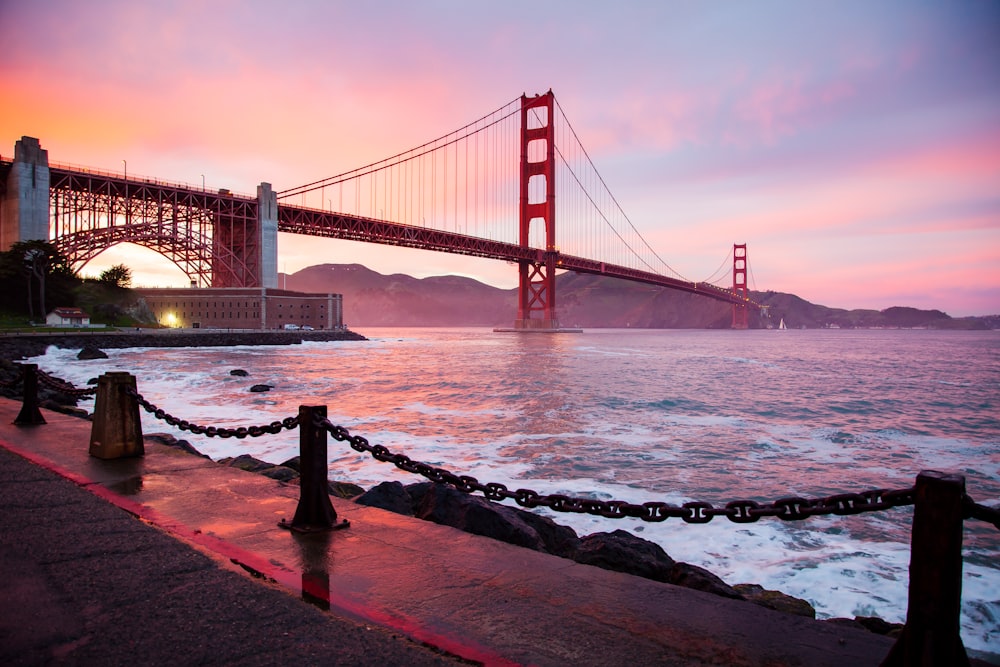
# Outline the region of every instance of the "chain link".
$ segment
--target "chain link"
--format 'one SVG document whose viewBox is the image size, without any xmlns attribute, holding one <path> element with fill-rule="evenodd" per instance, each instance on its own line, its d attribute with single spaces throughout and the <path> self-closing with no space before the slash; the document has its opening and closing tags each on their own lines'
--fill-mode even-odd
<svg viewBox="0 0 1000 667">
<path fill-rule="evenodd" d="M 85 388 L 78 388 L 66 381 L 51 375 L 40 369 L 36 369 L 36 376 L 41 383 L 61 393 L 72 396 L 81 397 L 93 395 L 97 393 L 97 387 Z"/>
<path fill-rule="evenodd" d="M 973 518 L 993 524 L 996 528 L 1000 529 L 1000 508 L 995 508 L 976 503 L 966 494 L 963 499 L 964 517 L 966 519 Z"/>
<path fill-rule="evenodd" d="M 199 425 L 177 418 L 146 400 L 143 396 L 131 388 L 127 388 L 126 392 L 134 398 L 148 412 L 154 415 L 154 417 L 180 429 L 195 434 L 212 437 L 245 439 L 247 436 L 258 437 L 268 434 L 277 434 L 286 429 L 290 430 L 299 426 L 299 417 L 288 417 L 280 421 L 274 421 L 267 425 L 231 428 Z"/>
<path fill-rule="evenodd" d="M 637 518 L 649 522 L 660 522 L 672 517 L 694 524 L 709 523 L 714 517 L 724 517 L 736 523 L 753 523 L 764 517 L 776 517 L 785 521 L 801 520 L 818 515 L 850 515 L 914 504 L 913 488 L 894 490 L 875 489 L 856 493 L 842 493 L 823 498 L 786 497 L 765 505 L 752 500 L 735 500 L 720 508 L 706 502 L 687 502 L 680 506 L 662 502 L 630 503 L 619 500 L 600 500 L 572 497 L 562 494 L 542 494 L 530 489 L 509 490 L 504 484 L 494 482 L 482 483 L 473 476 L 455 474 L 445 469 L 414 461 L 405 455 L 393 453 L 382 445 L 371 445 L 364 437 L 351 435 L 346 428 L 332 424 L 327 418 L 317 417 L 316 427 L 326 430 L 336 441 L 347 442 L 355 451 L 368 453 L 378 461 L 393 463 L 399 469 L 423 476 L 435 482 L 446 483 L 465 493 L 479 492 L 489 500 L 500 501 L 511 499 L 524 508 L 547 507 L 558 512 L 583 513 L 613 518 Z"/>
<path fill-rule="evenodd" d="M 823 515 L 850 515 L 914 505 L 914 487 L 894 490 L 874 489 L 853 493 L 844 493 L 818 498 L 796 496 L 781 498 L 771 503 L 762 503 L 752 500 L 733 500 L 719 508 L 707 502 L 693 501 L 679 505 L 656 501 L 636 504 L 620 500 L 599 500 L 567 496 L 563 494 L 542 494 L 530 489 L 509 490 L 506 485 L 496 482 L 483 483 L 473 476 L 455 474 L 445 469 L 414 460 L 403 454 L 394 453 L 382 445 L 371 445 L 365 437 L 352 435 L 345 427 L 332 424 L 328 419 L 316 416 L 316 426 L 326 431 L 334 440 L 347 443 L 356 451 L 369 454 L 378 461 L 391 463 L 403 471 L 420 475 L 436 483 L 446 483 L 465 493 L 482 493 L 487 500 L 502 501 L 510 499 L 524 508 L 546 507 L 559 512 L 592 514 L 610 518 L 636 518 L 649 522 L 661 522 L 673 517 L 691 524 L 707 524 L 717 517 L 724 517 L 735 523 L 754 523 L 765 517 L 776 517 L 784 521 L 796 521 Z M 135 390 L 128 388 L 126 392 L 154 417 L 180 429 L 196 434 L 224 438 L 234 437 L 239 439 L 277 433 L 299 427 L 299 417 L 289 417 L 266 425 L 232 428 L 198 425 L 177 418 L 151 403 Z M 967 494 L 964 498 L 964 518 L 975 518 L 991 523 L 1000 530 L 1000 510 L 975 503 Z M 61 391 L 73 387 L 39 371 L 39 376 Z M 93 394 L 93 390 L 74 390 Z"/>
</svg>

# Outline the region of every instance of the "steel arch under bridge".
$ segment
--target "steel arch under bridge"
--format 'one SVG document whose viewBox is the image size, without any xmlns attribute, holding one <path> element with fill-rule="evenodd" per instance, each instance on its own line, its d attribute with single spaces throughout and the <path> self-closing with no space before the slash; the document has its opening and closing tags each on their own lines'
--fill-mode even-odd
<svg viewBox="0 0 1000 667">
<path fill-rule="evenodd" d="M 153 180 L 130 180 L 114 174 L 51 167 L 50 172 L 50 238 L 74 268 L 79 269 L 103 251 L 117 244 L 128 242 L 148 248 L 172 260 L 196 285 L 204 287 L 251 287 L 260 285 L 262 279 L 258 200 L 223 190 L 216 193 Z"/>
</svg>

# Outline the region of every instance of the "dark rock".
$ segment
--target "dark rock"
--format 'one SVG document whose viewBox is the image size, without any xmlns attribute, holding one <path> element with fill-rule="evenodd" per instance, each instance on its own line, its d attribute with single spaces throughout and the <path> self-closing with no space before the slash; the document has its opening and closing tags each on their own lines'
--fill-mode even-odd
<svg viewBox="0 0 1000 667">
<path fill-rule="evenodd" d="M 153 433 L 144 435 L 144 440 L 149 441 L 156 442 L 166 446 L 182 450 L 190 454 L 205 458 L 211 458 L 197 450 L 197 449 L 186 440 L 175 438 L 173 435 L 166 433 Z"/>
<path fill-rule="evenodd" d="M 853 618 L 837 617 L 836 618 L 823 619 L 820 622 L 842 627 L 847 627 L 855 629 L 863 630 L 867 629 Z"/>
<path fill-rule="evenodd" d="M 247 371 L 242 369 L 232 369 L 229 374 L 232 376 L 246 377 L 249 375 Z"/>
<path fill-rule="evenodd" d="M 365 337 L 350 331 L 284 331 L 210 332 L 187 333 L 174 330 L 144 330 L 140 332 L 117 331 L 105 333 L 63 334 L 52 336 L 40 336 L 33 334 L 10 334 L 0 338 L 0 358 L 13 360 L 30 358 L 44 354 L 50 344 L 65 349 L 79 349 L 89 346 L 111 349 L 138 347 L 172 348 L 181 347 L 229 347 L 239 345 L 289 345 L 300 344 L 303 340 L 320 341 L 364 341 Z"/>
<path fill-rule="evenodd" d="M 299 477 L 299 472 L 283 466 L 272 465 L 272 466 L 253 471 L 273 479 L 283 482 L 288 482 Z"/>
<path fill-rule="evenodd" d="M 663 582 L 670 582 L 672 572 L 675 562 L 659 545 L 637 537 L 623 530 L 616 530 L 610 533 L 602 532 L 582 537 L 576 553 L 572 558 L 577 562 L 615 571 L 627 573 Z"/>
<path fill-rule="evenodd" d="M 98 384 L 98 378 L 94 377 L 87 380 L 86 384 L 89 386 L 96 385 Z"/>
<path fill-rule="evenodd" d="M 92 345 L 87 345 L 82 348 L 76 357 L 81 360 L 107 359 L 108 355 L 100 349 Z"/>
<path fill-rule="evenodd" d="M 567 541 L 566 531 L 572 533 L 572 529 L 560 526 L 552 522 L 541 522 L 525 519 L 524 512 L 498 504 L 477 496 L 471 496 L 447 485 L 428 482 L 409 486 L 405 489 L 413 500 L 414 515 L 419 518 L 458 528 L 462 530 L 538 551 L 548 552 L 547 544 L 557 544 Z M 542 535 L 551 526 L 557 526 L 560 534 Z"/>
<path fill-rule="evenodd" d="M 625 530 L 617 530 L 610 533 L 596 533 L 581 538 L 576 554 L 571 557 L 577 562 L 707 592 L 735 599 L 743 599 L 743 596 L 714 574 L 700 567 L 675 561 L 657 544 L 635 536 Z"/>
<path fill-rule="evenodd" d="M 365 489 L 358 485 L 352 483 L 337 481 L 329 481 L 329 492 L 331 496 L 347 499 L 354 498 L 365 493 Z"/>
<path fill-rule="evenodd" d="M 733 599 L 745 600 L 743 595 L 716 575 L 701 567 L 678 561 L 672 569 L 670 583 Z"/>
<path fill-rule="evenodd" d="M 401 483 L 397 481 L 383 482 L 365 492 L 359 497 L 355 499 L 356 503 L 367 506 L 375 507 L 408 516 L 414 516 L 413 505 L 411 497 Z"/>
<path fill-rule="evenodd" d="M 67 405 L 50 400 L 40 401 L 40 407 L 56 412 L 85 419 L 92 420 L 92 415 L 85 409 L 70 405 Z"/>
<path fill-rule="evenodd" d="M 856 616 L 854 620 L 865 628 L 871 632 L 892 637 L 898 636 L 904 628 L 904 624 L 896 623 L 891 623 L 877 617 L 868 617 Z"/>
<path fill-rule="evenodd" d="M 273 385 L 262 384 L 254 384 L 248 391 L 256 393 L 269 392 Z"/>
<path fill-rule="evenodd" d="M 783 593 L 779 591 L 767 590 L 757 584 L 738 584 L 734 588 L 748 600 L 754 603 L 780 612 L 812 618 L 815 618 L 815 609 L 806 601 Z"/>
<path fill-rule="evenodd" d="M 281 463 L 280 465 L 290 468 L 299 472 L 301 472 L 300 457 L 296 456 L 286 461 Z"/>
<path fill-rule="evenodd" d="M 219 460 L 219 463 L 227 466 L 241 469 L 250 472 L 261 472 L 270 468 L 276 467 L 275 465 L 258 459 L 248 454 L 243 454 L 236 457 L 228 457 Z"/>
</svg>

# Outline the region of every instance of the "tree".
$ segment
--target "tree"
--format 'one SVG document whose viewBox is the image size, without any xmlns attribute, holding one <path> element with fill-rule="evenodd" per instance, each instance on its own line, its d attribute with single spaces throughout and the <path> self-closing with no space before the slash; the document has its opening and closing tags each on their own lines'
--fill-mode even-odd
<svg viewBox="0 0 1000 667">
<path fill-rule="evenodd" d="M 130 288 L 132 279 L 131 270 L 125 264 L 117 264 L 102 272 L 99 277 L 100 282 L 112 285 L 121 288 Z"/>
<path fill-rule="evenodd" d="M 46 314 L 46 298 L 54 286 L 61 298 L 66 291 L 67 284 L 75 279 L 75 274 L 65 256 L 50 242 L 38 240 L 15 242 L 8 251 L 4 252 L 0 258 L 0 274 L 17 275 L 24 279 L 22 286 L 27 299 L 28 316 L 33 319 L 35 315 L 35 294 L 34 285 L 37 284 L 37 303 L 40 315 L 43 319 Z"/>
</svg>

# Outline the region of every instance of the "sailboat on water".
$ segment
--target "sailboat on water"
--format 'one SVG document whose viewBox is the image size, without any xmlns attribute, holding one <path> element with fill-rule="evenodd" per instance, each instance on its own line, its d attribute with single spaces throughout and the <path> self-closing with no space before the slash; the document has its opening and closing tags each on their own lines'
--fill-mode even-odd
<svg viewBox="0 0 1000 667">
<path fill-rule="evenodd" d="M 783 318 L 781 318 L 778 326 L 778 330 L 787 330 L 785 323 Z"/>
</svg>

